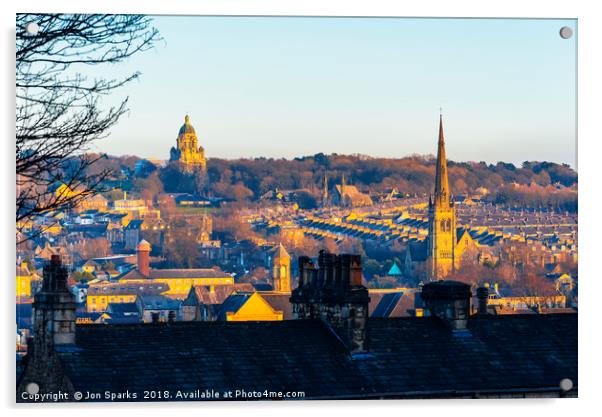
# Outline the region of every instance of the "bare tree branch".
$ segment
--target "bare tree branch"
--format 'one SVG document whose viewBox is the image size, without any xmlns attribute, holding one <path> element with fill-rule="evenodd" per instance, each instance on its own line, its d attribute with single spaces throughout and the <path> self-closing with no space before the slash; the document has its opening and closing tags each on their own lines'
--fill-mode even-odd
<svg viewBox="0 0 602 417">
<path fill-rule="evenodd" d="M 91 174 L 89 168 L 103 156 L 90 156 L 92 142 L 107 136 L 110 130 L 127 110 L 127 97 L 115 106 L 103 107 L 101 98 L 140 76 L 138 71 L 121 79 L 90 78 L 79 72 L 89 66 L 122 62 L 137 53 L 150 49 L 160 38 L 149 17 L 138 15 L 100 15 L 18 14 L 16 18 L 16 165 L 17 181 L 16 216 L 18 232 L 24 231 L 22 225 L 36 216 L 77 205 L 80 201 L 104 190 L 111 172 L 107 171 Z M 37 35 L 28 35 L 24 27 L 31 22 L 37 23 L 41 29 Z M 74 192 L 57 193 L 55 188 L 63 183 Z M 21 240 L 32 236 L 20 233 Z"/>
</svg>

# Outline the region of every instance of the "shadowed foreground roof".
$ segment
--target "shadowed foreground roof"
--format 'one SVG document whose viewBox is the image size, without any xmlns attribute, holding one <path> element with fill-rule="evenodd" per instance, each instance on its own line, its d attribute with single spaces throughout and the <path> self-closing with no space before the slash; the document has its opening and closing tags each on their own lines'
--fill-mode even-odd
<svg viewBox="0 0 602 417">
<path fill-rule="evenodd" d="M 306 398 L 331 398 L 472 395 L 476 393 L 502 393 L 507 390 L 520 391 L 555 390 L 562 379 L 570 378 L 577 387 L 577 314 L 573 314 L 496 316 L 470 318 L 468 332 L 452 333 L 436 318 L 369 319 L 370 353 L 351 357 L 325 325 L 318 321 L 300 320 L 273 322 L 184 322 L 153 325 L 77 325 L 77 344 L 80 349 L 58 352 L 75 390 L 113 391 L 154 389 L 159 390 L 243 390 L 305 391 Z"/>
</svg>

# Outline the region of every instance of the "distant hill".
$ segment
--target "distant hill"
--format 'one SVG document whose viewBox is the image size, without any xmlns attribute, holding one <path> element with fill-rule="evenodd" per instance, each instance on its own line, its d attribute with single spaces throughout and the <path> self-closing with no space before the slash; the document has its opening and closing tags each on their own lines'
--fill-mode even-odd
<svg viewBox="0 0 602 417">
<path fill-rule="evenodd" d="M 271 190 L 292 190 L 305 189 L 316 198 L 320 198 L 325 174 L 328 178 L 330 188 L 339 183 L 344 173 L 348 184 L 356 185 L 360 190 L 378 193 L 395 188 L 403 194 L 426 195 L 432 192 L 435 169 L 435 157 L 416 155 L 401 158 L 374 158 L 361 155 L 320 154 L 296 158 L 291 160 L 285 159 L 261 158 L 228 160 L 215 158 L 208 159 L 206 181 L 179 173 L 174 166 L 159 168 L 157 174 L 163 185 L 164 190 L 170 192 L 196 192 L 236 200 L 257 201 L 260 196 Z M 552 206 L 572 211 L 577 209 L 577 173 L 568 165 L 548 162 L 526 161 L 520 167 L 510 163 L 461 162 L 448 161 L 450 185 L 455 195 L 472 194 L 482 187 L 489 191 L 489 199 L 499 203 L 532 206 Z M 135 163 L 135 157 L 109 157 L 105 162 L 113 169 L 122 164 L 120 171 L 136 175 L 132 168 Z"/>
</svg>

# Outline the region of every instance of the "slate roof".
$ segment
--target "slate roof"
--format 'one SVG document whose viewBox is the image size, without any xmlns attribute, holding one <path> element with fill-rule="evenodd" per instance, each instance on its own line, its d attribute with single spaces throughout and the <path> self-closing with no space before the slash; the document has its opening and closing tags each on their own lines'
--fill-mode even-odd
<svg viewBox="0 0 602 417">
<path fill-rule="evenodd" d="M 107 218 L 109 220 L 116 221 L 122 219 L 122 218 L 127 216 L 127 213 L 103 213 L 103 217 Z"/>
<path fill-rule="evenodd" d="M 202 268 L 198 269 L 151 269 L 148 277 L 143 275 L 136 269 L 127 272 L 119 277 L 120 280 L 150 278 L 150 279 L 163 278 L 171 279 L 194 278 L 232 278 L 232 275 L 215 268 Z"/>
<path fill-rule="evenodd" d="M 110 324 L 134 324 L 139 323 L 142 321 L 139 309 L 137 303 L 109 303 L 107 310 L 109 317 L 106 322 Z"/>
<path fill-rule="evenodd" d="M 134 219 L 136 220 L 131 220 L 125 228 L 127 230 L 129 230 L 140 229 L 144 221 L 145 220 L 138 219 Z"/>
<path fill-rule="evenodd" d="M 110 314 L 125 314 L 123 315 L 132 314 L 140 314 L 136 303 L 109 303 L 108 305 L 107 312 Z"/>
<path fill-rule="evenodd" d="M 108 324 L 135 324 L 143 322 L 139 315 L 124 315 L 119 314 L 115 315 L 112 315 L 106 320 Z"/>
<path fill-rule="evenodd" d="M 253 291 L 253 286 L 249 283 L 238 283 L 234 284 L 217 285 L 213 286 L 214 291 L 210 291 L 210 286 L 194 286 L 191 290 L 191 292 L 182 305 L 186 306 L 209 305 L 220 304 L 231 294 L 235 291 Z"/>
<path fill-rule="evenodd" d="M 408 317 L 412 315 L 412 311 L 417 307 L 415 301 L 415 292 L 411 291 L 380 292 L 374 290 L 369 292 L 370 299 L 369 308 L 369 316 L 375 318 Z"/>
<path fill-rule="evenodd" d="M 86 233 L 91 236 L 98 236 L 106 234 L 107 230 L 107 224 L 74 224 L 68 226 L 68 232 L 70 233 L 81 232 Z"/>
<path fill-rule="evenodd" d="M 93 258 L 92 260 L 96 262 L 101 265 L 105 265 L 110 262 L 116 266 L 121 266 L 137 262 L 135 261 L 136 255 L 134 254 L 124 254 L 122 255 L 112 255 L 104 257 Z"/>
<path fill-rule="evenodd" d="M 148 277 L 142 274 L 137 268 L 134 268 L 121 274 L 116 277 L 116 279 L 120 281 L 123 280 L 123 282 L 127 282 L 127 280 L 133 280 L 148 279 Z"/>
<path fill-rule="evenodd" d="M 218 308 L 217 313 L 217 320 L 227 321 L 227 313 L 234 313 L 238 312 L 255 292 L 242 292 L 240 293 L 234 293 L 230 294 Z"/>
<path fill-rule="evenodd" d="M 144 295 L 144 294 L 137 297 L 143 310 L 178 310 L 180 306 L 180 302 L 176 300 L 160 295 Z"/>
<path fill-rule="evenodd" d="M 256 291 L 273 291 L 273 287 L 271 284 L 267 283 L 255 283 L 253 284 L 252 284 Z"/>
<path fill-rule="evenodd" d="M 159 294 L 169 290 L 169 285 L 162 283 L 154 283 L 151 282 L 147 283 L 115 283 L 95 285 L 90 285 L 88 291 L 88 296 L 101 295 L 105 295 L 109 294 L 114 295 L 147 294 Z"/>
<path fill-rule="evenodd" d="M 388 293 L 383 294 L 379 302 L 376 306 L 370 317 L 374 317 L 385 318 L 389 317 L 391 313 L 401 298 L 403 294 L 400 290 L 400 292 Z"/>
<path fill-rule="evenodd" d="M 557 392 L 560 379 L 570 378 L 577 388 L 577 314 L 571 314 L 471 317 L 467 331 L 459 333 L 450 332 L 439 319 L 432 317 L 385 319 L 368 319 L 369 353 L 352 357 L 326 326 L 318 321 L 304 320 L 261 322 L 179 322 L 170 324 L 122 325 L 77 325 L 77 347 L 57 352 L 66 373 L 76 391 L 112 392 L 154 390 L 237 390 L 305 391 L 305 398 L 388 398 L 468 395 L 549 390 Z"/>
<path fill-rule="evenodd" d="M 292 305 L 290 301 L 291 294 L 285 293 L 259 292 L 259 294 L 274 310 L 283 312 L 283 320 L 289 320 L 293 319 L 292 309 Z"/>
</svg>

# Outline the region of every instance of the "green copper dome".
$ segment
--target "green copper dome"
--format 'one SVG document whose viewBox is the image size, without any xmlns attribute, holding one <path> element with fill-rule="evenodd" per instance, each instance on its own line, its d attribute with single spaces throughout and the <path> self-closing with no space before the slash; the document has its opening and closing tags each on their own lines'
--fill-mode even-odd
<svg viewBox="0 0 602 417">
<path fill-rule="evenodd" d="M 182 126 L 179 131 L 179 135 L 186 134 L 196 134 L 196 133 L 193 127 L 190 123 L 190 120 L 188 115 L 186 115 L 185 118 L 185 122 Z"/>
</svg>

